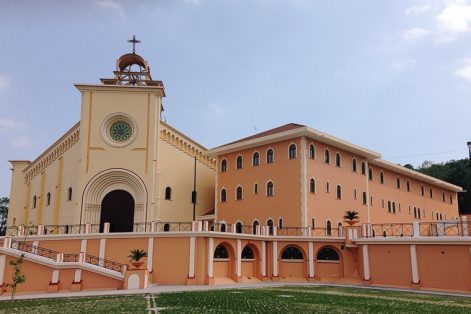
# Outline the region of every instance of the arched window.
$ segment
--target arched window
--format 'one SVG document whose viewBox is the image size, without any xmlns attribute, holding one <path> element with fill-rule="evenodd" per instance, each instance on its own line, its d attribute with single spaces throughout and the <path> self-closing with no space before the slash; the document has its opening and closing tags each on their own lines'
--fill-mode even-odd
<svg viewBox="0 0 471 314">
<path fill-rule="evenodd" d="M 170 224 L 169 223 L 165 223 L 164 226 L 163 230 L 165 231 L 163 232 L 169 232 L 170 230 Z"/>
<path fill-rule="evenodd" d="M 314 229 L 315 229 L 315 218 L 312 218 L 311 221 L 311 228 Z"/>
<path fill-rule="evenodd" d="M 243 249 L 241 255 L 241 259 L 248 259 L 253 260 L 254 258 L 254 253 L 252 249 L 249 245 L 246 245 Z"/>
<path fill-rule="evenodd" d="M 221 192 L 221 202 L 226 202 L 227 200 L 227 193 L 226 189 L 222 189 Z"/>
<path fill-rule="evenodd" d="M 341 167 L 341 157 L 339 153 L 336 153 L 336 165 L 337 167 Z"/>
<path fill-rule="evenodd" d="M 229 258 L 228 252 L 225 246 L 221 244 L 217 246 L 214 252 L 214 256 L 212 256 L 216 259 L 225 259 Z"/>
<path fill-rule="evenodd" d="M 254 185 L 254 194 L 258 194 L 258 185 L 256 182 Z"/>
<path fill-rule="evenodd" d="M 243 190 L 241 186 L 239 186 L 238 188 L 237 186 L 236 193 L 236 200 L 242 200 L 243 196 Z"/>
<path fill-rule="evenodd" d="M 68 189 L 68 195 L 67 200 L 70 201 L 72 200 L 72 189 L 70 186 Z"/>
<path fill-rule="evenodd" d="M 314 178 L 311 178 L 310 181 L 310 193 L 315 193 L 315 182 Z"/>
<path fill-rule="evenodd" d="M 330 236 L 332 235 L 331 222 L 328 220 L 326 224 L 326 233 L 329 237 Z"/>
<path fill-rule="evenodd" d="M 384 174 L 381 170 L 380 175 L 380 183 L 383 184 L 384 184 Z"/>
<path fill-rule="evenodd" d="M 336 195 L 337 199 L 341 199 L 342 198 L 342 194 L 341 187 L 340 185 L 337 185 L 336 190 Z"/>
<path fill-rule="evenodd" d="M 442 201 L 445 202 L 446 200 L 445 192 L 442 192 Z"/>
<path fill-rule="evenodd" d="M 242 227 L 243 227 L 241 222 L 237 222 L 236 225 L 236 233 L 242 233 Z"/>
<path fill-rule="evenodd" d="M 328 182 L 326 182 L 326 193 L 330 193 L 330 183 Z"/>
<path fill-rule="evenodd" d="M 391 213 L 392 211 L 391 201 L 388 201 L 388 212 Z"/>
<path fill-rule="evenodd" d="M 33 196 L 33 204 L 32 208 L 36 208 L 37 204 L 37 197 L 35 196 Z"/>
<path fill-rule="evenodd" d="M 353 192 L 353 196 L 356 201 L 357 198 L 357 189 L 354 189 Z"/>
<path fill-rule="evenodd" d="M 357 172 L 357 162 L 355 158 L 353 158 L 352 161 L 352 170 L 353 172 Z"/>
<path fill-rule="evenodd" d="M 433 191 L 432 187 L 430 187 L 429 192 L 430 199 L 431 198 L 433 198 Z"/>
<path fill-rule="evenodd" d="M 395 202 L 392 202 L 392 213 L 396 213 L 396 206 Z"/>
<path fill-rule="evenodd" d="M 453 204 L 453 197 L 451 193 L 449 196 L 450 205 L 451 204 Z"/>
<path fill-rule="evenodd" d="M 440 215 L 440 220 L 444 219 L 443 218 L 441 212 Z"/>
<path fill-rule="evenodd" d="M 273 163 L 274 161 L 274 153 L 273 149 L 269 148 L 271 149 L 268 149 L 266 158 L 267 160 L 266 159 L 267 164 Z"/>
<path fill-rule="evenodd" d="M 273 181 L 272 183 L 271 181 L 267 183 L 267 191 L 266 189 L 267 196 L 273 196 L 274 194 L 274 186 Z"/>
<path fill-rule="evenodd" d="M 317 260 L 335 261 L 339 261 L 340 259 L 338 254 L 334 249 L 326 247 L 327 248 L 323 248 L 318 252 L 317 256 Z"/>
<path fill-rule="evenodd" d="M 373 180 L 373 172 L 372 168 L 369 168 L 368 171 L 368 177 L 370 181 Z"/>
<path fill-rule="evenodd" d="M 421 212 L 420 208 L 417 208 L 417 218 L 420 219 L 421 219 Z"/>
<path fill-rule="evenodd" d="M 269 235 L 273 235 L 274 227 L 273 229 L 274 224 L 272 219 L 268 219 L 267 221 L 267 225 L 269 228 Z"/>
<path fill-rule="evenodd" d="M 223 159 L 221 162 L 221 172 L 226 172 L 227 170 L 227 163 L 226 159 Z"/>
<path fill-rule="evenodd" d="M 417 209 L 418 208 L 414 207 L 414 218 L 417 218 Z"/>
<path fill-rule="evenodd" d="M 46 198 L 46 205 L 50 205 L 51 201 L 51 194 L 52 193 L 48 192 Z"/>
<path fill-rule="evenodd" d="M 281 259 L 286 260 L 303 260 L 304 258 L 303 254 L 299 248 L 292 246 L 288 246 L 283 250 L 281 255 Z"/>
<path fill-rule="evenodd" d="M 221 223 L 220 226 L 220 232 L 226 232 L 226 224 L 225 223 Z"/>
<path fill-rule="evenodd" d="M 254 236 L 257 232 L 257 228 L 259 225 L 259 223 L 256 219 L 253 223 L 252 227 L 253 226 L 252 234 L 253 232 Z"/>
<path fill-rule="evenodd" d="M 295 144 L 291 144 L 289 147 L 289 159 L 295 159 L 296 157 L 296 146 Z"/>
<path fill-rule="evenodd" d="M 166 187 L 165 192 L 165 200 L 171 200 L 171 197 L 172 191 L 171 187 Z"/>
<path fill-rule="evenodd" d="M 309 147 L 309 158 L 311 159 L 315 159 L 315 148 L 313 144 L 312 143 Z"/>
<path fill-rule="evenodd" d="M 236 160 L 236 168 L 238 169 L 242 169 L 243 165 L 243 160 L 242 156 L 238 156 Z"/>
<path fill-rule="evenodd" d="M 257 152 L 256 151 L 253 155 L 253 166 L 259 166 L 260 162 L 260 154 Z"/>
<path fill-rule="evenodd" d="M 362 175 L 366 175 L 366 165 L 364 161 L 362 161 L 361 165 L 361 169 Z"/>
<path fill-rule="evenodd" d="M 410 192 L 410 182 L 408 179 L 406 182 L 406 191 L 409 192 Z"/>
<path fill-rule="evenodd" d="M 399 190 L 401 187 L 401 181 L 399 177 L 397 177 L 396 180 L 396 185 Z"/>
<path fill-rule="evenodd" d="M 283 228 L 283 219 L 281 218 L 279 218 L 278 224 L 278 228 L 281 229 Z"/>
<path fill-rule="evenodd" d="M 365 205 L 367 204 L 367 195 L 365 191 L 362 193 L 362 204 Z"/>
<path fill-rule="evenodd" d="M 327 149 L 326 148 L 324 155 L 324 161 L 326 164 L 330 164 L 330 151 Z"/>
</svg>

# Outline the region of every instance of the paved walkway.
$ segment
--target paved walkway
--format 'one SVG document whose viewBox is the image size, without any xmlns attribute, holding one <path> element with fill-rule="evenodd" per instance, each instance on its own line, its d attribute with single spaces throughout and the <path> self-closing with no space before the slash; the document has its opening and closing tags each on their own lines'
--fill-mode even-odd
<svg viewBox="0 0 471 314">
<path fill-rule="evenodd" d="M 394 291 L 424 294 L 467 297 L 471 298 L 471 294 L 443 292 L 426 290 L 416 290 L 385 287 L 339 284 L 317 283 L 300 283 L 278 282 L 261 282 L 259 283 L 241 283 L 235 284 L 210 286 L 206 285 L 189 286 L 185 285 L 165 286 L 153 286 L 145 289 L 133 290 L 103 290 L 91 291 L 69 292 L 45 293 L 23 295 L 18 293 L 15 297 L 16 300 L 25 299 L 63 298 L 66 297 L 88 297 L 114 295 L 128 295 L 151 294 L 156 294 L 169 292 L 202 291 L 228 289 L 251 289 L 288 286 L 321 286 L 342 287 L 346 287 L 364 289 L 371 289 L 389 291 Z M 4 294 L 0 297 L 0 301 L 9 300 L 10 298 L 9 294 Z"/>
</svg>

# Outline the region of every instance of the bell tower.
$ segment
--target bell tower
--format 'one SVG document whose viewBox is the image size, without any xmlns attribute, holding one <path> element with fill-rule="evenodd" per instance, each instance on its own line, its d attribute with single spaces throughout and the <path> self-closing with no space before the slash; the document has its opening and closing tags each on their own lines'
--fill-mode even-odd
<svg viewBox="0 0 471 314">
<path fill-rule="evenodd" d="M 80 131 L 82 153 L 81 160 L 81 190 L 82 194 L 81 223 L 99 223 L 104 197 L 114 191 L 124 191 L 129 194 L 133 201 L 134 223 L 147 221 L 154 209 L 156 188 L 158 141 L 163 98 L 165 93 L 162 81 L 153 80 L 148 62 L 136 53 L 135 45 L 140 42 L 134 37 L 129 41 L 133 46 L 132 53 L 125 54 L 117 59 L 113 78 L 101 78 L 101 84 L 76 84 L 82 95 Z"/>
</svg>

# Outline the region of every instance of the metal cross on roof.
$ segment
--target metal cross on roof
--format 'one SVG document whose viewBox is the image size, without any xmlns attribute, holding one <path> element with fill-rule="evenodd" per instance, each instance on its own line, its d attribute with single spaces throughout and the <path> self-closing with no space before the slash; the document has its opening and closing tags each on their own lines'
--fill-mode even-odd
<svg viewBox="0 0 471 314">
<path fill-rule="evenodd" d="M 131 43 L 132 43 L 133 47 L 133 54 L 135 54 L 135 46 L 137 43 L 141 43 L 141 41 L 136 39 L 136 37 L 137 36 L 133 35 L 133 38 L 129 40 L 126 40 Z"/>
</svg>

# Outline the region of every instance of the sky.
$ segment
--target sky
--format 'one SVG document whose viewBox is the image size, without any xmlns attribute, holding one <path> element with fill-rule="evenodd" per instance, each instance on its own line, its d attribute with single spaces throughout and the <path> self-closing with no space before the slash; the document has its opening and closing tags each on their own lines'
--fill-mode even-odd
<svg viewBox="0 0 471 314">
<path fill-rule="evenodd" d="M 188 0 L 134 1 L 112 0 L 51 1 L 0 0 L 0 196 L 9 196 L 11 176 L 9 160 L 33 160 L 80 119 L 80 94 L 73 83 L 99 83 L 100 78 L 113 76 L 116 59 L 132 49 L 127 40 L 134 34 L 143 42 L 137 46 L 137 52 L 149 62 L 153 79 L 163 81 L 166 91 L 164 119 L 170 124 L 206 147 L 210 148 L 287 123 L 301 123 L 378 152 L 387 160 L 397 163 L 419 165 L 425 160 L 440 162 L 468 157 L 466 142 L 471 140 L 471 1 L 339 0 L 279 0 Z"/>
</svg>

